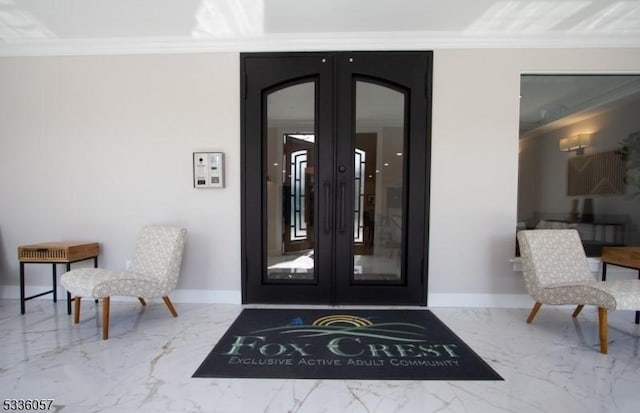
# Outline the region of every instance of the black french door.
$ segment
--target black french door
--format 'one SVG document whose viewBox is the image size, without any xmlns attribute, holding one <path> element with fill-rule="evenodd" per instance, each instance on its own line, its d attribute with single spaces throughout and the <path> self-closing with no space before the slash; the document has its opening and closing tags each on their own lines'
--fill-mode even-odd
<svg viewBox="0 0 640 413">
<path fill-rule="evenodd" d="M 241 55 L 242 93 L 242 281 L 243 303 L 374 304 L 426 305 L 430 152 L 430 81 L 432 54 L 428 52 L 319 52 L 315 53 L 265 53 Z"/>
</svg>

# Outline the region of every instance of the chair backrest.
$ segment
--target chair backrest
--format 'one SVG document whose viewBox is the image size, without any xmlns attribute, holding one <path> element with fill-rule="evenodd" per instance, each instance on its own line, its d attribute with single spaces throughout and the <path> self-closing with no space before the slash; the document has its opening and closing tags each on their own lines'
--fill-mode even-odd
<svg viewBox="0 0 640 413">
<path fill-rule="evenodd" d="M 129 271 L 135 273 L 142 274 L 150 278 L 156 279 L 161 283 L 163 291 L 167 293 L 176 287 L 178 280 L 185 242 L 186 242 L 186 229 L 182 228 L 166 226 L 147 226 L 142 229 L 138 237 L 132 262 Z"/>
<path fill-rule="evenodd" d="M 555 229 L 551 230 L 520 230 L 517 235 L 521 254 L 524 279 L 530 294 L 534 297 L 539 289 L 550 285 L 560 283 L 595 281 L 595 277 L 591 272 L 578 232 L 574 229 Z"/>
</svg>

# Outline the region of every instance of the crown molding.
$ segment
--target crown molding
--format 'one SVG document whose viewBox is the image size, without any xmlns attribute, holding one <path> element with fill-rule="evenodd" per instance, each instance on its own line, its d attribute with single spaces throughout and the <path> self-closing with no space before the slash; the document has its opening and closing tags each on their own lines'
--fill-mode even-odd
<svg viewBox="0 0 640 413">
<path fill-rule="evenodd" d="M 343 50 L 418 50 L 496 48 L 640 48 L 640 37 L 632 36 L 598 36 L 594 35 L 570 36 L 565 35 L 523 36 L 483 36 L 467 34 L 454 35 L 437 32 L 395 32 L 391 33 L 342 33 L 302 35 L 294 37 L 290 34 L 280 35 L 267 35 L 253 38 L 203 39 L 195 39 L 188 37 L 164 37 L 97 39 L 48 39 L 18 40 L 0 43 L 0 57 L 25 56 L 119 55 L 124 54 L 167 54 L 229 52 L 302 51 Z"/>
</svg>

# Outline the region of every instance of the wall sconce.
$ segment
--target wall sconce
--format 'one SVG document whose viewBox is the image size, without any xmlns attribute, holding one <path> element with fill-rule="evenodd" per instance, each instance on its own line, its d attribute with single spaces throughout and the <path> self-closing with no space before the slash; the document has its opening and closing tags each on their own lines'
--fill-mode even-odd
<svg viewBox="0 0 640 413">
<path fill-rule="evenodd" d="M 584 155 L 584 148 L 590 145 L 592 134 L 579 134 L 561 139 L 560 138 L 559 145 L 559 149 L 562 151 L 575 151 L 577 155 Z"/>
</svg>

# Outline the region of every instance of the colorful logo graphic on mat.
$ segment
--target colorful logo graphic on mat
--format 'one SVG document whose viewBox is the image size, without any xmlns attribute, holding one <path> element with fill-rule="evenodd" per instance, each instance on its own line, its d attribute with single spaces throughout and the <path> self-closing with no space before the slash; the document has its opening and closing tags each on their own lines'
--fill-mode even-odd
<svg viewBox="0 0 640 413">
<path fill-rule="evenodd" d="M 327 371 L 331 369 L 369 369 L 373 370 L 388 368 L 400 370 L 408 369 L 460 367 L 460 358 L 457 342 L 442 337 L 442 331 L 435 331 L 427 320 L 430 313 L 425 317 L 415 312 L 379 312 L 365 311 L 356 313 L 320 311 L 295 311 L 276 318 L 264 313 L 248 326 L 227 338 L 225 343 L 220 349 L 219 355 L 226 357 L 225 364 L 244 368 L 257 366 L 289 368 L 304 366 Z M 399 377 L 413 377 L 399 372 Z"/>
<path fill-rule="evenodd" d="M 329 316 L 321 317 L 313 322 L 313 326 L 330 326 L 334 324 L 341 325 L 349 325 L 358 327 L 370 326 L 374 324 L 369 320 L 365 318 L 357 316 L 349 315 L 331 315 Z"/>
<path fill-rule="evenodd" d="M 280 334 L 294 335 L 298 337 L 311 337 L 344 335 L 360 337 L 366 337 L 407 342 L 424 342 L 425 327 L 417 324 L 398 322 L 390 322 L 374 323 L 370 319 L 350 314 L 336 314 L 321 317 L 315 320 L 310 324 L 305 324 L 301 317 L 295 317 L 288 325 L 257 330 L 251 334 L 260 334 L 268 332 Z"/>
</svg>

